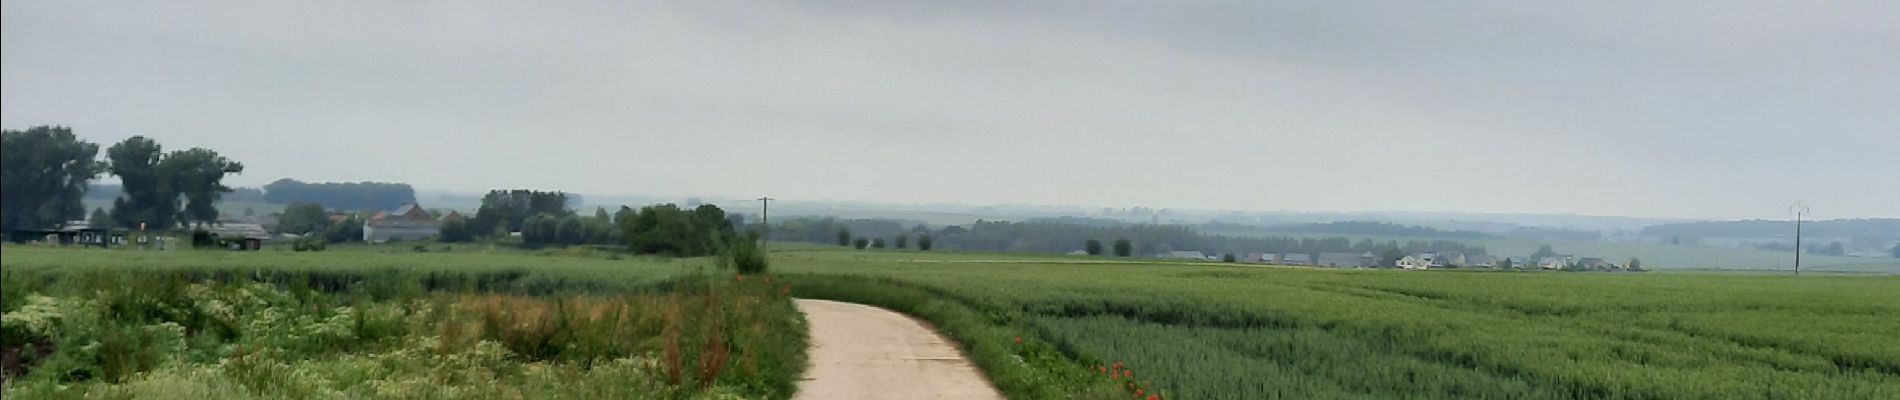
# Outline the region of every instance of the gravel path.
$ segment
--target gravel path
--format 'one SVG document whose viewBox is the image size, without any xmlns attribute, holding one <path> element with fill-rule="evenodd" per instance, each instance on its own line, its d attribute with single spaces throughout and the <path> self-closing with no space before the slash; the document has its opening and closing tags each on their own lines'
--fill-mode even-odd
<svg viewBox="0 0 1900 400">
<path fill-rule="evenodd" d="M 794 303 L 809 321 L 811 342 L 810 357 L 812 364 L 793 399 L 1005 399 L 960 352 L 956 346 L 916 319 L 890 310 L 857 304 L 820 300 L 797 299 Z"/>
</svg>

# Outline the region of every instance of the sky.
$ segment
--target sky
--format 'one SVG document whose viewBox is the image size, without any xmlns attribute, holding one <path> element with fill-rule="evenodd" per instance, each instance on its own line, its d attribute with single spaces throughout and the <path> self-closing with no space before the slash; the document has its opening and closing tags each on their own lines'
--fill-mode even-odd
<svg viewBox="0 0 1900 400">
<path fill-rule="evenodd" d="M 468 191 L 524 187 L 596 194 L 656 194 L 937 203 L 1137 206 L 1260 211 L 1439 211 L 1578 214 L 1720 219 L 1788 217 L 1789 204 L 1803 200 L 1821 218 L 1900 216 L 1900 1 L 1722 1 L 1059 1 L 501 2 L 479 1 L 19 1 L 0 2 L 0 126 L 65 125 L 102 146 L 139 134 L 175 149 L 206 146 L 247 165 L 230 183 L 255 186 L 288 176 L 307 181 L 397 181 L 428 189 Z"/>
</svg>

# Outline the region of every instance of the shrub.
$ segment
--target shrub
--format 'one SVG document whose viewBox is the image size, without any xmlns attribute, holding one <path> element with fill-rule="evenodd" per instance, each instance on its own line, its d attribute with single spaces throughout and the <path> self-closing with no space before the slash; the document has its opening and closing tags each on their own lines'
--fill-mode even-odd
<svg viewBox="0 0 1900 400">
<path fill-rule="evenodd" d="M 732 268 L 743 274 L 758 274 L 766 272 L 769 266 L 766 252 L 760 248 L 757 234 L 748 232 L 732 243 L 726 248 L 721 260 L 724 265 Z"/>
</svg>

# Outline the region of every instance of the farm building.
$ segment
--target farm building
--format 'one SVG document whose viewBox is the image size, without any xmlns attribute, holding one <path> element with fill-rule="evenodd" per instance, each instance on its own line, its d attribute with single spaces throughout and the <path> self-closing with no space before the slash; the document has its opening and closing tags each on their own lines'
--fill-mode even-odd
<svg viewBox="0 0 1900 400">
<path fill-rule="evenodd" d="M 1537 265 L 1540 269 L 1549 270 L 1560 270 L 1569 267 L 1571 256 L 1566 255 L 1564 256 L 1558 256 L 1544 257 L 1538 260 L 1537 261 Z"/>
<path fill-rule="evenodd" d="M 440 222 L 427 211 L 415 203 L 407 203 L 396 210 L 388 212 L 378 212 L 365 222 L 363 233 L 363 241 L 370 243 L 386 243 L 392 241 L 425 239 L 439 234 Z"/>
<path fill-rule="evenodd" d="M 248 250 L 253 251 L 260 250 L 263 242 L 271 239 L 271 235 L 261 224 L 237 222 L 222 222 L 209 226 L 206 230 L 210 232 L 219 245 L 231 250 Z"/>
</svg>

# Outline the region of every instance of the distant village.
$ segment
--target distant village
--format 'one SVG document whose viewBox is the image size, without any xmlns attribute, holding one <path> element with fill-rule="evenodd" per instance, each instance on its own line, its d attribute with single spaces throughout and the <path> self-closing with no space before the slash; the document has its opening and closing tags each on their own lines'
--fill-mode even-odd
<svg viewBox="0 0 1900 400">
<path fill-rule="evenodd" d="M 1569 271 L 1619 271 L 1642 272 L 1640 261 L 1634 260 L 1620 264 L 1596 257 L 1578 257 L 1571 255 L 1557 255 L 1538 257 L 1510 257 L 1500 258 L 1489 255 L 1454 252 L 1425 252 L 1408 254 L 1394 260 L 1382 260 L 1379 255 L 1371 252 L 1359 253 L 1254 253 L 1228 260 L 1226 256 L 1212 256 L 1199 251 L 1171 251 L 1154 255 L 1163 259 L 1206 261 L 1230 261 L 1239 263 L 1340 268 L 1393 268 L 1411 270 L 1448 269 L 1527 270 Z M 1079 252 L 1070 254 L 1087 254 Z"/>
<path fill-rule="evenodd" d="M 362 241 L 375 244 L 426 239 L 439 236 L 442 224 L 449 221 L 460 221 L 466 218 L 455 210 L 439 213 L 428 210 L 416 203 L 406 203 L 395 210 L 379 211 L 362 218 Z M 147 234 L 137 229 L 117 229 L 96 225 L 86 220 L 73 220 L 52 229 L 10 232 L 11 234 L 31 236 L 50 244 L 82 246 L 113 247 L 132 245 L 164 249 L 178 244 L 167 242 L 174 239 L 157 233 Z M 271 234 L 277 224 L 278 214 L 247 213 L 237 216 L 221 217 L 217 223 L 196 226 L 193 230 L 205 232 L 207 240 L 216 246 L 232 250 L 260 250 L 264 242 L 275 240 L 295 240 L 305 236 L 285 233 Z M 360 216 L 353 213 L 331 211 L 327 216 L 332 224 L 344 223 Z"/>
</svg>

